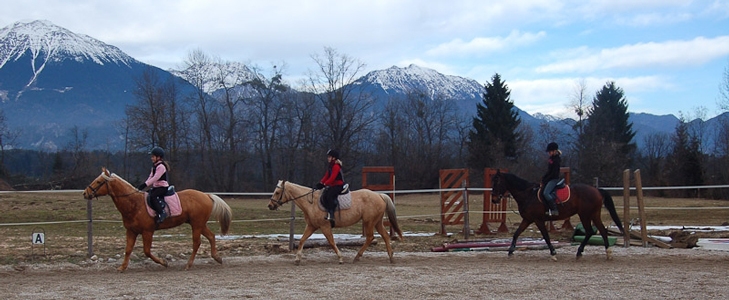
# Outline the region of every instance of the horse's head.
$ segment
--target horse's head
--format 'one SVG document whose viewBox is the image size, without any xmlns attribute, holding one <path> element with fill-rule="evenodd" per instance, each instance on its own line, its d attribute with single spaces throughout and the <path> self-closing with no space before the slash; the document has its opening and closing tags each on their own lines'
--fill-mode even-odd
<svg viewBox="0 0 729 300">
<path fill-rule="evenodd" d="M 83 196 L 86 199 L 91 199 L 95 197 L 107 195 L 109 194 L 109 185 L 108 183 L 111 178 L 111 174 L 106 168 L 102 168 L 102 173 L 95 179 L 84 189 Z"/>
<path fill-rule="evenodd" d="M 285 181 L 279 180 L 269 202 L 268 207 L 271 210 L 275 210 L 288 201 L 288 199 L 284 199 L 285 183 Z"/>
<path fill-rule="evenodd" d="M 497 170 L 496 174 L 492 176 L 491 181 L 492 185 L 491 198 L 492 203 L 496 204 L 500 204 L 504 196 L 507 192 L 506 183 L 500 171 L 501 170 Z"/>
</svg>

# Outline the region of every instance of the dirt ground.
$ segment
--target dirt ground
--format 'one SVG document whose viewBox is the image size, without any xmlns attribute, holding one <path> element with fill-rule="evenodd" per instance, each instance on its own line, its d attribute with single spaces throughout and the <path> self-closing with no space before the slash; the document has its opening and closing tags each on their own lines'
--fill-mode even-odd
<svg viewBox="0 0 729 300">
<path fill-rule="evenodd" d="M 667 249 L 635 247 L 613 247 L 613 260 L 607 261 L 602 246 L 588 246 L 583 259 L 575 260 L 576 245 L 558 248 L 558 262 L 551 261 L 546 250 L 519 251 L 510 259 L 503 251 L 485 252 L 395 252 L 396 262 L 390 265 L 383 251 L 368 251 L 360 262 L 351 263 L 356 250 L 344 249 L 345 263 L 340 266 L 331 250 L 321 248 L 306 249 L 301 266 L 293 265 L 294 255 L 290 253 L 229 257 L 220 265 L 207 258 L 198 259 L 192 270 L 184 271 L 184 260 L 175 260 L 167 269 L 148 260 L 133 262 L 125 273 L 118 273 L 115 269 L 119 262 L 99 262 L 85 264 L 27 264 L 0 266 L 0 297 L 7 299 L 224 299 L 236 298 L 298 299 L 305 298 L 353 299 L 399 298 L 416 299 L 449 298 L 540 299 L 550 298 L 593 299 L 631 298 L 636 299 L 679 298 L 704 299 L 729 297 L 729 253 L 695 249 Z"/>
</svg>

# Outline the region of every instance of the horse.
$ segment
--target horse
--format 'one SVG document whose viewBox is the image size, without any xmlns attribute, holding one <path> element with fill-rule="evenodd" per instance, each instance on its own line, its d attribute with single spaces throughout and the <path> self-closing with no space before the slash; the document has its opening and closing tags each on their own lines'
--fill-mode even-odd
<svg viewBox="0 0 729 300">
<path fill-rule="evenodd" d="M 345 227 L 350 226 L 362 220 L 364 232 L 366 239 L 364 244 L 355 257 L 353 262 L 357 262 L 374 239 L 374 228 L 380 234 L 386 245 L 390 263 L 394 263 L 393 252 L 390 242 L 390 237 L 383 224 L 383 217 L 386 212 L 392 228 L 399 234 L 399 239 L 403 241 L 403 234 L 398 225 L 394 203 L 388 195 L 377 193 L 367 189 L 362 189 L 351 192 L 352 202 L 351 208 L 335 212 L 334 224 L 325 219 L 327 213 L 319 208 L 318 200 L 321 192 L 317 190 L 290 182 L 279 180 L 267 207 L 271 210 L 275 210 L 287 202 L 292 201 L 303 211 L 306 224 L 305 230 L 299 243 L 295 261 L 296 265 L 300 265 L 304 243 L 316 230 L 320 229 L 337 256 L 340 264 L 344 263 L 343 258 L 333 238 L 332 227 Z"/>
<path fill-rule="evenodd" d="M 547 221 L 562 220 L 578 214 L 586 232 L 585 238 L 578 247 L 576 258 L 579 259 L 590 237 L 594 234 L 591 224 L 594 223 L 603 239 L 608 260 L 612 260 L 612 251 L 609 247 L 607 230 L 601 221 L 601 208 L 604 204 L 621 233 L 624 232 L 612 198 L 607 191 L 584 184 L 576 184 L 570 185 L 570 199 L 561 205 L 558 216 L 545 216 L 545 206 L 538 198 L 539 185 L 527 181 L 513 174 L 497 172 L 492 178 L 492 203 L 496 204 L 500 203 L 506 192 L 510 193 L 516 202 L 522 220 L 513 237 L 508 253 L 509 258 L 513 255 L 518 237 L 531 223 L 535 223 L 547 245 L 550 251 L 552 260 L 557 261 L 556 252 L 551 242 L 545 223 Z"/>
<path fill-rule="evenodd" d="M 227 203 L 219 197 L 213 194 L 208 194 L 195 190 L 189 189 L 178 192 L 183 212 L 177 216 L 170 216 L 160 224 L 156 224 L 154 217 L 150 216 L 146 207 L 146 194 L 135 187 L 117 175 L 109 172 L 106 168 L 102 168 L 102 173 L 87 186 L 83 193 L 84 198 L 90 200 L 100 196 L 109 195 L 122 216 L 123 224 L 126 229 L 126 244 L 124 262 L 116 269 L 121 272 L 127 269 L 132 251 L 137 238 L 141 233 L 143 241 L 144 254 L 160 265 L 168 267 L 167 261 L 154 256 L 151 252 L 152 241 L 155 230 L 176 227 L 184 223 L 188 223 L 192 226 L 193 248 L 185 269 L 187 270 L 191 268 L 201 243 L 200 234 L 207 238 L 211 246 L 211 257 L 222 265 L 222 259 L 217 252 L 214 233 L 207 227 L 207 223 L 211 216 L 215 217 L 220 225 L 222 234 L 227 234 L 231 224 L 232 212 Z"/>
</svg>

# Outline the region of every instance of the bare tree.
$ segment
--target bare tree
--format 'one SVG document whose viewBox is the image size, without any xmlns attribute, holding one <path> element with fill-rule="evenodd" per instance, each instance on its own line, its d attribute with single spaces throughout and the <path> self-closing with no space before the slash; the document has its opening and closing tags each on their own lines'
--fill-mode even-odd
<svg viewBox="0 0 729 300">
<path fill-rule="evenodd" d="M 367 139 L 370 126 L 375 119 L 371 110 L 373 103 L 369 95 L 363 92 L 359 86 L 353 84 L 366 65 L 362 62 L 347 55 L 339 53 L 333 48 L 325 47 L 323 54 L 315 54 L 311 56 L 318 68 L 316 72 L 310 72 L 308 80 L 309 91 L 313 94 L 324 107 L 324 115 L 321 120 L 322 139 L 320 145 L 321 149 L 334 148 L 339 149 L 343 156 L 350 158 L 357 157 L 356 152 L 363 140 Z"/>
<path fill-rule="evenodd" d="M 586 114 L 587 110 L 588 101 L 587 86 L 586 82 L 584 78 L 579 78 L 581 79 L 575 81 L 573 85 L 573 91 L 568 106 L 573 109 L 573 110 L 578 117 L 578 121 L 576 124 L 578 134 L 583 134 L 583 121 Z"/>
<path fill-rule="evenodd" d="M 720 98 L 718 104 L 721 110 L 725 111 L 729 111 L 729 64 L 724 70 L 723 74 L 719 88 Z"/>
<path fill-rule="evenodd" d="M 263 182 L 264 186 L 270 186 L 274 184 L 273 170 L 275 149 L 281 148 L 279 135 L 281 126 L 289 125 L 291 117 L 288 113 L 293 105 L 291 97 L 286 92 L 290 89 L 283 81 L 282 69 L 273 65 L 271 76 L 265 76 L 259 68 L 252 68 L 252 78 L 245 85 L 253 90 L 251 95 L 245 98 L 253 130 L 252 135 L 253 145 L 259 158 L 261 165 Z"/>
<path fill-rule="evenodd" d="M 666 159 L 673 147 L 671 135 L 666 133 L 653 133 L 644 137 L 644 146 L 640 154 L 639 164 L 641 169 L 645 170 L 646 180 L 645 184 L 652 185 L 657 185 L 666 183 L 660 181 L 664 174 L 662 174 L 666 166 Z"/>
</svg>

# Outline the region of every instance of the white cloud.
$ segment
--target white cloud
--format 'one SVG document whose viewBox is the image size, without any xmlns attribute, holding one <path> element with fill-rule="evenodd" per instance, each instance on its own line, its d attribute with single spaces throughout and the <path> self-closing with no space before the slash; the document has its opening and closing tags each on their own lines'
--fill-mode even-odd
<svg viewBox="0 0 729 300">
<path fill-rule="evenodd" d="M 556 78 L 552 79 L 520 80 L 506 81 L 511 91 L 511 99 L 517 107 L 531 114 L 540 113 L 564 117 L 576 117 L 570 106 L 574 98 L 575 84 L 581 78 Z M 619 78 L 599 77 L 590 77 L 584 78 L 586 86 L 586 104 L 591 103 L 595 93 L 609 81 L 614 81 L 625 93 L 631 111 L 631 104 L 640 99 L 630 96 L 635 93 L 648 93 L 657 91 L 674 89 L 672 85 L 664 78 L 657 76 L 644 76 L 640 77 L 623 77 Z"/>
<path fill-rule="evenodd" d="M 474 38 L 470 41 L 466 42 L 458 38 L 447 43 L 441 44 L 427 51 L 426 54 L 432 56 L 472 55 L 481 55 L 493 52 L 501 51 L 509 49 L 532 44 L 546 36 L 546 32 L 542 31 L 535 33 L 525 32 L 523 33 L 518 30 L 513 30 L 507 37 L 480 37 Z"/>
<path fill-rule="evenodd" d="M 583 47 L 564 50 L 569 55 L 562 55 L 564 59 L 558 62 L 537 67 L 536 71 L 542 73 L 560 73 L 579 72 L 586 73 L 598 70 L 615 69 L 635 69 L 655 67 L 670 68 L 701 65 L 713 60 L 729 55 L 729 36 L 721 36 L 714 38 L 697 37 L 692 40 L 676 40 L 657 43 L 653 42 L 641 43 L 614 48 L 609 48 L 598 50 L 594 50 Z M 575 53 L 584 53 L 574 58 Z"/>
</svg>

